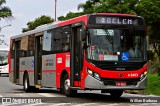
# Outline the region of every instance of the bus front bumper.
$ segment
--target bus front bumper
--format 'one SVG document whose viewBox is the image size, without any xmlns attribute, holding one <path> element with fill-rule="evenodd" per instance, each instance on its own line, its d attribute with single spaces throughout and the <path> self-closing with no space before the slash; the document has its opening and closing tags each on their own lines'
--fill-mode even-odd
<svg viewBox="0 0 160 106">
<path fill-rule="evenodd" d="M 96 79 L 89 75 L 88 75 L 85 80 L 85 88 L 88 89 L 98 89 L 96 90 L 106 89 L 111 90 L 111 89 L 115 90 L 113 89 L 117 90 L 115 89 L 120 90 L 141 90 L 145 88 L 146 86 L 147 81 L 147 77 L 145 76 L 142 80 L 138 81 L 136 85 L 130 85 L 122 86 L 118 86 L 106 85 L 102 82 L 104 81 L 100 81 Z"/>
</svg>

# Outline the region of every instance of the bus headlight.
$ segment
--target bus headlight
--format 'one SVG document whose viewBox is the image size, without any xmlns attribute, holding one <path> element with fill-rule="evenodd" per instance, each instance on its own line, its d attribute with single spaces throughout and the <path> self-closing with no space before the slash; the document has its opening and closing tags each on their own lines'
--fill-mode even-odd
<svg viewBox="0 0 160 106">
<path fill-rule="evenodd" d="M 143 72 L 140 76 L 140 80 L 141 80 L 147 75 L 147 71 Z"/>
<path fill-rule="evenodd" d="M 98 79 L 99 81 L 100 79 L 100 78 L 99 74 L 94 72 L 94 78 Z"/>
<path fill-rule="evenodd" d="M 93 77 L 97 79 L 97 80 L 101 80 L 100 75 L 98 73 L 91 71 L 93 70 L 87 69 L 88 74 Z"/>
<path fill-rule="evenodd" d="M 93 76 L 93 71 L 89 69 L 87 69 L 88 74 L 92 76 Z"/>
</svg>

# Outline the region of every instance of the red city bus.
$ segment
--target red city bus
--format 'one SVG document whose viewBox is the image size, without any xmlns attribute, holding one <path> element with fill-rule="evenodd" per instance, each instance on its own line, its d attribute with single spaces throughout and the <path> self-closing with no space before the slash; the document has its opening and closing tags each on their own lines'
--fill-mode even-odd
<svg viewBox="0 0 160 106">
<path fill-rule="evenodd" d="M 100 90 L 104 93 L 110 93 L 114 97 L 120 97 L 124 90 L 138 89 L 136 90 L 144 89 L 146 86 L 147 73 L 146 42 L 146 32 L 144 20 L 142 17 L 134 15 L 114 13 L 99 13 L 95 14 L 89 14 L 78 17 L 64 21 L 45 25 L 39 27 L 35 29 L 28 32 L 23 33 L 19 35 L 11 37 L 11 41 L 9 57 L 9 78 L 12 83 L 24 86 L 24 90 L 27 91 L 33 90 L 35 88 L 43 88 L 43 87 L 60 89 L 65 95 L 69 96 L 73 96 L 79 90 Z"/>
</svg>

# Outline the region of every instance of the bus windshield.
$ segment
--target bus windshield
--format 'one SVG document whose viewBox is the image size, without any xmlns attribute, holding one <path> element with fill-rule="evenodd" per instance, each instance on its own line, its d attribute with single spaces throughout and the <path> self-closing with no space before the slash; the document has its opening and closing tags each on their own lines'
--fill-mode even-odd
<svg viewBox="0 0 160 106">
<path fill-rule="evenodd" d="M 8 51 L 0 51 L 0 65 L 8 64 Z"/>
<path fill-rule="evenodd" d="M 87 49 L 87 58 L 92 60 L 103 61 L 143 61 L 145 58 L 145 40 L 144 31 L 140 30 L 119 29 L 118 29 L 89 29 L 89 38 L 88 43 L 90 44 L 88 48 Z"/>
</svg>

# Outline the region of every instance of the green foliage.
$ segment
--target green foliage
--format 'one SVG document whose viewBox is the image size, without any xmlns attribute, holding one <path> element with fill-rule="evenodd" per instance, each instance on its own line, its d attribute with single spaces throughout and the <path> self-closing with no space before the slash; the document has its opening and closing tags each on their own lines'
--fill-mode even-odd
<svg viewBox="0 0 160 106">
<path fill-rule="evenodd" d="M 134 7 L 137 3 L 137 0 L 125 0 L 125 3 L 120 3 L 120 1 L 118 0 L 99 0 L 101 1 L 97 4 L 93 5 L 92 6 L 94 10 L 94 12 L 97 12 L 95 13 L 100 12 L 104 12 L 119 13 L 125 13 L 132 14 L 136 14 L 134 10 L 135 10 Z"/>
<path fill-rule="evenodd" d="M 160 0 L 141 0 L 136 9 L 138 15 L 140 15 L 144 17 L 146 21 L 147 25 L 151 25 L 155 23 L 159 22 L 160 18 L 160 10 L 159 12 L 160 8 Z"/>
<path fill-rule="evenodd" d="M 125 3 L 120 3 L 119 0 L 88 0 L 84 3 L 82 3 L 78 5 L 78 9 L 82 9 L 84 11 L 79 13 L 81 14 L 77 13 L 74 13 L 70 12 L 64 17 L 65 16 L 61 16 L 57 19 L 62 20 L 66 20 L 72 18 L 76 16 L 80 16 L 80 15 L 93 13 L 104 12 L 120 13 L 123 13 L 136 14 L 134 10 L 135 10 L 135 6 L 138 2 L 138 0 L 125 0 Z"/>
<path fill-rule="evenodd" d="M 150 74 L 154 74 L 158 72 L 159 62 L 158 62 L 155 60 L 151 61 L 148 61 L 147 65 L 148 63 L 148 67 L 147 72 Z"/>
<path fill-rule="evenodd" d="M 160 87 L 160 76 L 159 78 L 158 74 L 148 74 L 147 78 L 148 76 L 147 86 L 145 90 L 144 89 L 143 93 L 148 94 L 160 95 L 160 89 L 159 91 Z"/>
<path fill-rule="evenodd" d="M 160 65 L 159 63 L 157 70 L 158 76 L 160 76 Z"/>
<path fill-rule="evenodd" d="M 53 20 L 50 16 L 41 15 L 43 16 L 37 18 L 33 21 L 28 22 L 27 24 L 27 28 L 22 28 L 22 32 L 24 32 L 32 30 L 41 25 L 47 24 L 53 22 L 54 22 L 54 18 Z"/>
<path fill-rule="evenodd" d="M 139 15 L 143 16 L 148 27 L 148 34 L 150 37 L 150 44 L 152 44 L 156 53 L 158 54 L 159 58 L 160 61 L 160 29 L 159 31 L 160 25 L 160 0 L 141 0 L 136 9 L 138 15 Z"/>
<path fill-rule="evenodd" d="M 154 59 L 154 54 L 155 54 L 152 50 L 148 50 L 147 53 L 147 59 L 153 61 Z"/>
<path fill-rule="evenodd" d="M 79 9 L 77 10 L 81 9 L 84 11 L 82 12 L 75 12 L 77 13 L 70 12 L 65 16 L 61 16 L 57 18 L 62 21 L 63 20 L 65 20 L 80 16 L 86 14 L 94 13 L 94 11 L 92 5 L 93 5 L 99 2 L 101 0 L 88 0 L 84 3 L 79 4 L 77 8 Z"/>
<path fill-rule="evenodd" d="M 81 9 L 83 9 L 84 12 L 89 10 L 93 12 L 93 7 L 91 6 L 99 2 L 101 0 L 88 0 L 84 3 L 80 3 L 78 6 L 78 10 Z"/>
<path fill-rule="evenodd" d="M 4 19 L 12 17 L 12 13 L 10 8 L 6 6 L 4 6 L 2 5 L 6 3 L 6 0 L 0 0 L 0 20 L 3 18 Z"/>
<path fill-rule="evenodd" d="M 62 21 L 62 20 L 66 20 L 69 19 L 83 15 L 83 12 L 76 13 L 70 12 L 65 16 L 67 17 L 61 16 L 57 18 Z"/>
</svg>

